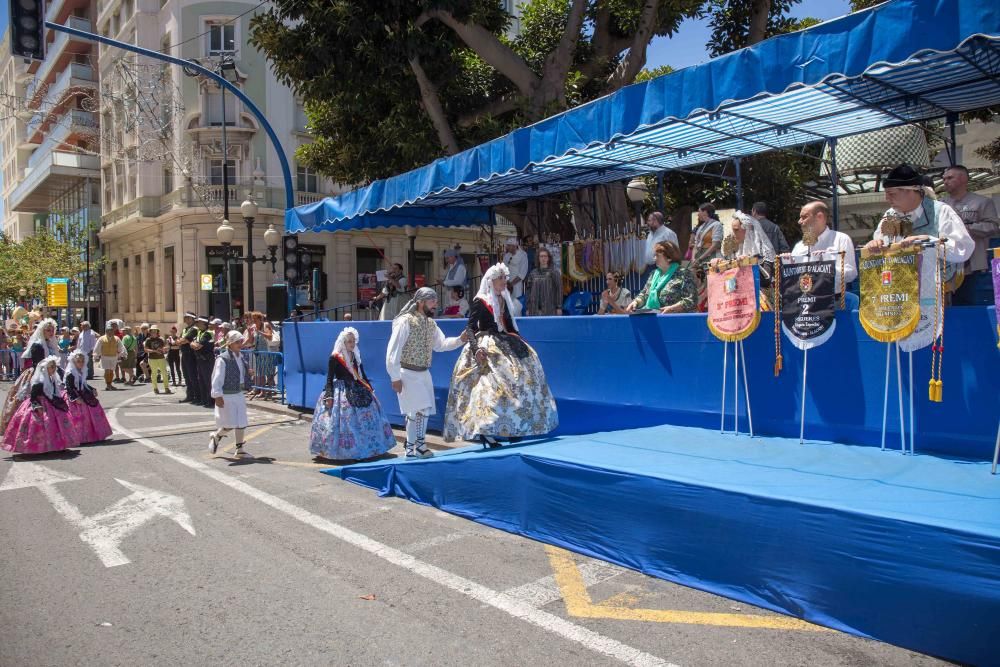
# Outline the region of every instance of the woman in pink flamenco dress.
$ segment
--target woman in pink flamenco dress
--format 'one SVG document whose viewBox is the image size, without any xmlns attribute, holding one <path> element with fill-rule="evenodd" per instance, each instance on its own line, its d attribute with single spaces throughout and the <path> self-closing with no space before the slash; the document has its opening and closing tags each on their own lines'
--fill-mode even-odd
<svg viewBox="0 0 1000 667">
<path fill-rule="evenodd" d="M 71 421 L 76 430 L 81 444 L 95 443 L 108 439 L 113 432 L 104 410 L 97 397 L 97 391 L 86 383 L 87 369 L 87 361 L 85 352 L 77 350 L 70 354 L 64 373 L 65 389 L 63 397 L 67 404 Z"/>
<path fill-rule="evenodd" d="M 3 449 L 20 454 L 38 454 L 63 450 L 80 445 L 78 435 L 70 419 L 67 403 L 62 397 L 63 383 L 58 371 L 59 356 L 49 356 L 36 366 L 32 380 L 29 398 L 20 405 L 8 424 L 3 437 Z"/>
</svg>

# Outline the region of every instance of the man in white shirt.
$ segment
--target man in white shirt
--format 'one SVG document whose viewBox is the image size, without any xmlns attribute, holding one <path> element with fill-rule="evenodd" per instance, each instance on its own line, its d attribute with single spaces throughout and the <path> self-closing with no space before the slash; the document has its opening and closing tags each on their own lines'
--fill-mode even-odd
<svg viewBox="0 0 1000 667">
<path fill-rule="evenodd" d="M 989 270 L 989 246 L 991 239 L 1000 234 L 1000 223 L 994 202 L 991 198 L 968 192 L 969 177 L 967 168 L 962 165 L 953 165 L 944 171 L 943 180 L 948 196 L 942 198 L 943 203 L 950 205 L 963 221 L 967 230 L 975 243 L 975 248 L 964 268 L 966 275 L 982 272 Z"/>
<path fill-rule="evenodd" d="M 923 178 L 911 165 L 902 164 L 890 171 L 883 181 L 886 200 L 891 206 L 881 220 L 872 240 L 865 247 L 871 249 L 887 246 L 893 243 L 915 244 L 931 239 L 944 239 L 945 257 L 947 262 L 946 283 L 952 283 L 961 273 L 962 266 L 969 260 L 975 249 L 975 243 L 966 228 L 965 224 L 951 206 L 925 197 Z M 898 216 L 908 220 L 912 227 L 906 236 L 889 234 L 889 230 L 882 230 L 887 220 Z M 934 249 L 926 249 L 923 261 L 934 262 Z"/>
<path fill-rule="evenodd" d="M 791 256 L 804 261 L 815 260 L 835 260 L 836 279 L 835 289 L 838 294 L 845 283 L 850 283 L 858 276 L 854 244 L 848 235 L 830 228 L 831 211 L 823 201 L 812 201 L 801 207 L 799 224 L 803 231 L 803 239 L 807 241 L 816 240 L 811 246 L 801 240 L 792 248 Z M 841 270 L 840 252 L 844 253 L 843 270 Z"/>
<path fill-rule="evenodd" d="M 426 447 L 425 438 L 428 417 L 437 413 L 430 370 L 433 352 L 443 352 L 455 349 L 466 341 L 467 334 L 464 330 L 460 337 L 446 338 L 432 318 L 437 308 L 437 293 L 429 287 L 422 287 L 416 291 L 412 300 L 406 304 L 392 323 L 392 331 L 386 353 L 386 368 L 399 401 L 400 410 L 406 417 L 406 435 L 405 452 L 407 457 L 430 457 L 434 454 Z"/>
<path fill-rule="evenodd" d="M 657 243 L 664 242 L 672 242 L 676 247 L 680 247 L 677 234 L 664 224 L 664 217 L 662 213 L 658 211 L 654 211 L 647 218 L 647 224 L 649 231 L 645 240 L 645 262 L 646 268 L 642 277 L 644 283 L 646 276 L 655 266 L 655 247 Z"/>
<path fill-rule="evenodd" d="M 94 380 L 93 356 L 93 352 L 96 347 L 98 337 L 91 327 L 89 321 L 82 321 L 80 325 L 80 332 L 77 341 L 77 349 L 85 353 L 88 361 L 88 380 Z"/>
<path fill-rule="evenodd" d="M 524 293 L 524 283 L 529 271 L 529 261 L 526 253 L 520 246 L 516 237 L 508 237 L 505 242 L 505 248 L 504 263 L 508 269 L 510 274 L 509 289 L 513 299 L 513 306 L 519 312 L 511 314 L 515 317 L 520 315 L 522 305 L 520 300 Z"/>
<path fill-rule="evenodd" d="M 445 276 L 442 282 L 445 287 L 449 288 L 458 287 L 464 290 L 466 286 L 467 274 L 466 268 L 457 248 L 450 248 L 445 251 L 444 255 L 447 266 Z"/>
</svg>

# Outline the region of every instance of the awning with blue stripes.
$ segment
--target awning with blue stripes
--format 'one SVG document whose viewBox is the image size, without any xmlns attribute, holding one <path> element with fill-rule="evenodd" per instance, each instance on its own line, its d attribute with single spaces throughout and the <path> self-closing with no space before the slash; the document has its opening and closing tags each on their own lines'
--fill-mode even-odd
<svg viewBox="0 0 1000 667">
<path fill-rule="evenodd" d="M 286 232 L 329 231 L 409 225 L 463 226 L 488 222 L 489 207 L 594 185 L 842 137 L 1000 103 L 1000 3 L 983 0 L 895 0 L 762 43 L 625 89 L 428 165 L 313 204 L 286 211 Z"/>
</svg>

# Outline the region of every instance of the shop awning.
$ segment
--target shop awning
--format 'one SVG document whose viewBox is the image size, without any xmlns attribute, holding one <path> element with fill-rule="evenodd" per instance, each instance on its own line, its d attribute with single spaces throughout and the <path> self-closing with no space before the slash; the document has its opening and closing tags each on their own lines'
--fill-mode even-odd
<svg viewBox="0 0 1000 667">
<path fill-rule="evenodd" d="M 487 222 L 489 207 L 579 188 L 852 135 L 1000 103 L 1000 3 L 977 0 L 893 0 L 882 5 L 763 42 L 695 66 L 641 83 L 425 166 L 319 202 L 286 211 L 286 230 L 291 233 L 411 225 L 459 226 Z"/>
</svg>

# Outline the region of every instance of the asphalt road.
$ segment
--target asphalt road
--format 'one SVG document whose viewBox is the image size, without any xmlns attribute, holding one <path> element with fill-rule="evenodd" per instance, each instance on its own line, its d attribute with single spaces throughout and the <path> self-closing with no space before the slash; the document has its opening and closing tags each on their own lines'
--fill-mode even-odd
<svg viewBox="0 0 1000 667">
<path fill-rule="evenodd" d="M 314 462 L 307 451 L 309 422 L 252 408 L 248 447 L 257 459 L 233 460 L 222 448 L 214 458 L 206 451 L 212 413 L 137 387 L 101 395 L 117 432 L 110 443 L 39 457 L 0 457 L 0 623 L 5 628 L 0 646 L 0 665 L 513 665 L 536 664 L 611 665 L 927 665 L 943 663 L 896 647 L 802 624 L 792 619 L 553 548 L 399 499 L 385 498 L 317 471 L 330 465 Z"/>
</svg>

